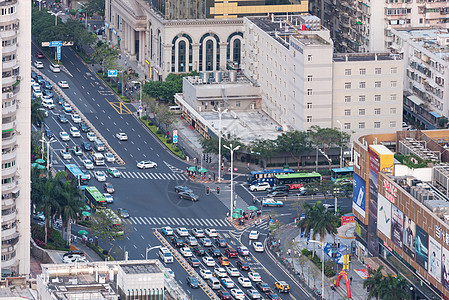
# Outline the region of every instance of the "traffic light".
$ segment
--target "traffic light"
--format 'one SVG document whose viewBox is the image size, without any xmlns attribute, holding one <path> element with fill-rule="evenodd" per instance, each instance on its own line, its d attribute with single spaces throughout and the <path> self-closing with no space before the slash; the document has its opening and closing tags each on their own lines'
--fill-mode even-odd
<svg viewBox="0 0 449 300">
<path fill-rule="evenodd" d="M 210 192 L 209 187 L 206 187 L 206 194 L 209 194 Z"/>
<path fill-rule="evenodd" d="M 67 144 L 66 148 L 66 152 L 69 152 L 69 146 Z"/>
<path fill-rule="evenodd" d="M 79 146 L 77 144 L 76 148 L 76 152 L 80 151 L 79 150 Z"/>
<path fill-rule="evenodd" d="M 220 194 L 220 187 L 217 187 L 217 194 Z"/>
</svg>

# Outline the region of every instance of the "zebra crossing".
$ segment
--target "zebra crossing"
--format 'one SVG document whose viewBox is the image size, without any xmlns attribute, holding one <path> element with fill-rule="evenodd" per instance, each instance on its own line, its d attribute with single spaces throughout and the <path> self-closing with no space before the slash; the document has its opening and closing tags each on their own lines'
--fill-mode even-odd
<svg viewBox="0 0 449 300">
<path fill-rule="evenodd" d="M 186 182 L 187 178 L 184 174 L 164 173 L 153 173 L 139 172 L 135 172 L 121 171 L 121 178 L 140 179 L 161 180 L 182 180 Z M 93 171 L 89 171 L 89 173 L 93 179 L 94 176 L 94 172 Z M 106 176 L 111 177 L 113 177 L 111 175 L 105 172 Z"/>
<path fill-rule="evenodd" d="M 224 219 L 210 218 L 211 219 L 203 218 L 184 218 L 176 217 L 178 218 L 168 217 L 130 217 L 124 221 L 129 224 L 140 225 L 168 226 L 172 226 L 176 227 L 180 226 L 187 227 L 228 227 L 232 226 L 228 220 Z"/>
</svg>

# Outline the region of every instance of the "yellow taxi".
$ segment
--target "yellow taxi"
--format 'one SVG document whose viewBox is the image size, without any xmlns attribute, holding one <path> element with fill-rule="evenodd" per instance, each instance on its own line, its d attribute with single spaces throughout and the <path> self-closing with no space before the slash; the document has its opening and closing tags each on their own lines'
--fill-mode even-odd
<svg viewBox="0 0 449 300">
<path fill-rule="evenodd" d="M 288 293 L 290 289 L 289 285 L 284 281 L 276 281 L 275 284 L 276 288 L 279 292 Z"/>
</svg>

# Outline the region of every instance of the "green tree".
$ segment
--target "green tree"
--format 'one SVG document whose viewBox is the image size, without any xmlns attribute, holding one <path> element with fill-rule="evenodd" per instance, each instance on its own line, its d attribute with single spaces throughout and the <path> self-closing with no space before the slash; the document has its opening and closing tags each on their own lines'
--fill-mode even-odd
<svg viewBox="0 0 449 300">
<path fill-rule="evenodd" d="M 182 92 L 182 83 L 183 77 L 190 76 L 199 76 L 199 72 L 194 71 L 184 74 L 169 74 L 164 82 L 156 81 L 147 81 L 143 87 L 144 92 L 150 96 L 156 99 L 162 100 L 168 102 L 173 103 L 174 99 L 174 94 Z"/>
<path fill-rule="evenodd" d="M 71 221 L 76 220 L 78 215 L 81 211 L 81 207 L 85 204 L 81 200 L 81 194 L 76 182 L 72 180 L 67 180 L 63 182 L 61 195 L 62 195 L 61 201 L 62 213 L 62 219 L 64 224 L 66 224 L 67 233 L 66 234 L 67 241 L 67 245 L 70 245 Z"/>
<path fill-rule="evenodd" d="M 42 108 L 41 102 L 37 100 L 33 100 L 31 103 L 31 120 L 33 124 L 37 124 L 35 123 L 39 122 L 42 124 L 42 128 L 44 128 L 43 124 L 44 124 L 46 119 L 45 112 Z"/>
<path fill-rule="evenodd" d="M 338 194 L 339 191 L 341 186 L 335 182 L 330 180 L 317 180 L 311 182 L 307 185 L 307 189 L 314 192 L 321 194 L 323 194 L 324 198 L 324 203 L 326 204 L 328 198 Z"/>
<path fill-rule="evenodd" d="M 371 269 L 373 268 L 368 268 L 368 278 L 364 280 L 363 284 L 363 288 L 368 289 L 368 294 L 367 299 L 370 299 L 374 297 L 374 298 L 379 299 L 382 288 L 383 275 L 382 272 L 383 266 L 381 266 L 376 270 Z"/>
<path fill-rule="evenodd" d="M 259 139 L 254 141 L 250 144 L 251 153 L 256 155 L 262 158 L 263 162 L 263 168 L 265 169 L 267 166 L 267 160 L 271 157 L 273 156 L 276 151 L 276 145 L 274 141 L 270 140 Z"/>
<path fill-rule="evenodd" d="M 445 128 L 446 127 L 448 122 L 448 118 L 446 117 L 440 117 L 437 122 L 439 127 L 441 128 Z"/>
<path fill-rule="evenodd" d="M 110 247 L 107 253 L 111 253 L 112 249 L 114 246 L 113 242 L 117 239 L 121 239 L 125 236 L 119 234 L 119 230 L 125 230 L 122 228 L 116 227 L 112 219 L 108 217 L 107 213 L 104 212 L 104 210 L 97 210 L 94 216 L 94 222 L 91 222 L 91 227 L 92 233 L 100 239 L 108 241 Z"/>
<path fill-rule="evenodd" d="M 159 106 L 156 117 L 159 122 L 159 124 L 163 125 L 165 128 L 165 130 L 169 130 L 168 129 L 171 125 L 175 124 L 178 119 L 176 115 L 173 111 L 170 111 L 168 107 L 164 106 Z"/>
<path fill-rule="evenodd" d="M 102 16 L 104 15 L 105 1 L 106 0 L 90 0 L 84 8 L 87 12 L 88 14 L 93 13 L 91 14 L 95 13 Z"/>
<path fill-rule="evenodd" d="M 56 201 L 57 193 L 57 188 L 55 183 L 55 179 L 52 176 L 50 172 L 46 178 L 33 184 L 32 189 L 37 189 L 35 196 L 33 197 L 36 201 L 37 210 L 43 212 L 45 219 L 45 238 L 44 242 L 47 243 L 48 241 L 48 227 L 52 218 L 52 212 L 54 208 L 58 207 L 58 202 Z M 38 195 L 41 198 L 37 198 Z"/>
<path fill-rule="evenodd" d="M 275 142 L 277 151 L 282 152 L 286 152 L 290 154 L 293 158 L 297 159 L 297 163 L 298 169 L 301 163 L 302 153 L 307 150 L 311 149 L 310 145 L 308 141 L 308 136 L 306 132 L 296 130 L 294 131 L 282 133 L 280 136 L 278 136 Z"/>
<path fill-rule="evenodd" d="M 380 287 L 379 293 L 379 297 L 383 300 L 404 300 L 410 298 L 407 292 L 408 286 L 409 286 L 407 282 L 402 276 L 394 277 L 389 274 L 387 277 L 383 277 Z"/>
</svg>

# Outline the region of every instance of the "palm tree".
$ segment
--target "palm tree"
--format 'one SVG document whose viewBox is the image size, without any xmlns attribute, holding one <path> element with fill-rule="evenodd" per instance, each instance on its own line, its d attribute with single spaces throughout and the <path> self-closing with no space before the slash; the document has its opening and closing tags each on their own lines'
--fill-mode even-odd
<svg viewBox="0 0 449 300">
<path fill-rule="evenodd" d="M 368 270 L 368 278 L 363 282 L 363 286 L 364 288 L 368 288 L 369 292 L 367 298 L 368 299 L 370 299 L 374 297 L 379 300 L 380 292 L 381 290 L 382 292 L 382 284 L 383 276 L 382 272 L 383 266 L 381 266 L 376 270 L 374 270 L 370 268 Z"/>
<path fill-rule="evenodd" d="M 40 192 L 40 199 L 37 205 L 38 209 L 42 210 L 44 214 L 45 218 L 45 233 L 44 242 L 47 243 L 48 239 L 48 229 L 49 221 L 53 215 L 52 212 L 53 209 L 59 205 L 55 199 L 55 182 L 51 175 L 43 181 L 39 188 Z"/>
<path fill-rule="evenodd" d="M 395 277 L 389 275 L 383 278 L 381 283 L 379 293 L 379 297 L 384 300 L 404 300 L 410 297 L 407 292 L 408 284 L 405 279 L 401 276 Z"/>
<path fill-rule="evenodd" d="M 62 194 L 64 201 L 64 207 L 62 211 L 62 217 L 66 224 L 66 228 L 67 230 L 66 234 L 67 240 L 67 244 L 69 247 L 70 243 L 71 221 L 72 220 L 76 219 L 81 210 L 83 203 L 80 199 L 81 195 L 79 190 L 77 187 L 75 182 L 70 180 L 65 180 L 63 187 Z"/>
</svg>

